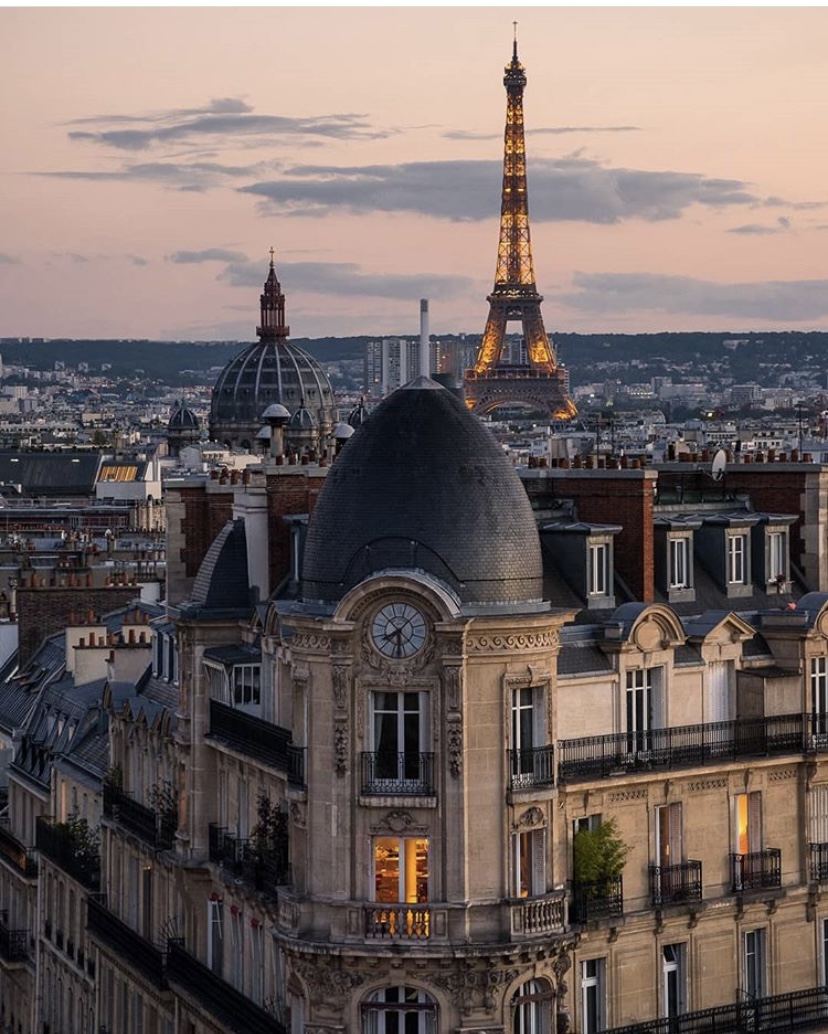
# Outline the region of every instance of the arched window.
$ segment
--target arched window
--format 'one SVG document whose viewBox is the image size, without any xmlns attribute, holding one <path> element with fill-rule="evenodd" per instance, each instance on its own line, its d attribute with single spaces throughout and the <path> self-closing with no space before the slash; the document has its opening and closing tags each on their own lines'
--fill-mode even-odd
<svg viewBox="0 0 828 1034">
<path fill-rule="evenodd" d="M 554 995 L 552 988 L 548 981 L 531 979 L 519 987 L 512 1000 L 513 1010 L 513 1034 L 552 1034 L 552 1002 Z"/>
<path fill-rule="evenodd" d="M 363 1004 L 363 1034 L 436 1034 L 437 1028 L 436 1022 L 437 1010 L 436 1004 L 430 996 L 417 988 L 409 987 L 389 987 L 376 992 Z"/>
</svg>

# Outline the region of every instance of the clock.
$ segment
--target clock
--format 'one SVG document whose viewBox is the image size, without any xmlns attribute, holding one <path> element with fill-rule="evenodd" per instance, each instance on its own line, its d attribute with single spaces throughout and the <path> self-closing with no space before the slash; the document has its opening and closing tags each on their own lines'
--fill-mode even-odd
<svg viewBox="0 0 828 1034">
<path fill-rule="evenodd" d="M 384 605 L 374 617 L 371 629 L 371 635 L 374 646 L 383 656 L 395 659 L 411 657 L 421 649 L 424 644 L 426 636 L 426 623 L 422 614 L 413 605 L 397 602 Z"/>
</svg>

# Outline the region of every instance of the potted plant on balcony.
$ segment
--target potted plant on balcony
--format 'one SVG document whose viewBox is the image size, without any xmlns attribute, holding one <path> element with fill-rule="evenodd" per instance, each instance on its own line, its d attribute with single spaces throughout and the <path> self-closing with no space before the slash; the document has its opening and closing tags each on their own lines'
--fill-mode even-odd
<svg viewBox="0 0 828 1034">
<path fill-rule="evenodd" d="M 575 833 L 573 848 L 574 852 L 573 869 L 576 912 L 584 919 L 602 917 L 617 914 L 621 911 L 620 879 L 630 848 L 620 836 L 615 818 L 611 818 L 592 829 L 582 828 Z"/>
<path fill-rule="evenodd" d="M 267 884 L 272 883 L 273 887 L 287 880 L 288 862 L 288 816 L 278 805 L 274 806 L 269 797 L 263 792 L 257 797 L 257 822 L 251 831 L 250 844 L 257 889 L 267 889 Z"/>
</svg>

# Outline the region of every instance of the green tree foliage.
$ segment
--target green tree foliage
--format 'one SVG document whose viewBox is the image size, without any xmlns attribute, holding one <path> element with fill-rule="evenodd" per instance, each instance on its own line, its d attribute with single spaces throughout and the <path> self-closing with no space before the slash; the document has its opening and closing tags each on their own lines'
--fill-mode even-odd
<svg viewBox="0 0 828 1034">
<path fill-rule="evenodd" d="M 621 875 L 630 847 L 623 841 L 618 832 L 616 821 L 612 818 L 593 829 L 580 828 L 574 838 L 574 875 L 577 883 L 598 884 Z"/>
</svg>

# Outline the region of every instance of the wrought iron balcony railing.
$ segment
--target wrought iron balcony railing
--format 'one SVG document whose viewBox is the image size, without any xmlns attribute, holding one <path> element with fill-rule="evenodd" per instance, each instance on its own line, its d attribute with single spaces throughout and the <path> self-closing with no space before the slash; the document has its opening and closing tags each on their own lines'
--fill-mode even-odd
<svg viewBox="0 0 828 1034">
<path fill-rule="evenodd" d="M 511 904 L 511 927 L 513 937 L 529 938 L 563 932 L 567 925 L 567 899 L 564 891 L 558 891 L 538 897 L 521 899 Z"/>
<path fill-rule="evenodd" d="M 616 918 L 623 915 L 623 883 L 621 875 L 596 882 L 588 882 L 572 881 L 571 886 L 570 921 L 574 923 L 579 923 Z"/>
<path fill-rule="evenodd" d="M 552 745 L 532 748 L 524 748 L 516 750 L 509 750 L 509 763 L 510 785 L 511 789 L 515 790 L 550 786 L 554 785 L 554 753 Z"/>
<path fill-rule="evenodd" d="M 365 935 L 369 938 L 413 941 L 429 939 L 432 933 L 431 911 L 427 905 L 398 903 L 396 904 L 379 904 L 365 908 Z"/>
<path fill-rule="evenodd" d="M 239 752 L 271 765 L 286 774 L 289 782 L 296 786 L 305 786 L 305 750 L 293 744 L 291 734 L 288 730 L 224 704 L 219 701 L 210 699 L 210 729 L 207 737 L 218 739 Z"/>
<path fill-rule="evenodd" d="M 177 822 L 175 817 L 163 814 L 137 801 L 128 793 L 115 786 L 105 783 L 103 790 L 103 811 L 106 816 L 156 850 L 166 850 L 173 847 Z"/>
<path fill-rule="evenodd" d="M 814 882 L 828 882 L 828 843 L 809 843 L 810 865 L 810 879 Z"/>
<path fill-rule="evenodd" d="M 654 908 L 660 908 L 664 906 L 702 901 L 702 861 L 689 860 L 679 864 L 668 866 L 651 865 L 649 869 L 652 904 Z"/>
<path fill-rule="evenodd" d="M 90 851 L 88 846 L 78 840 L 66 825 L 54 825 L 44 818 L 39 816 L 36 825 L 36 847 L 49 859 L 89 889 L 97 890 L 100 882 L 100 855 Z"/>
<path fill-rule="evenodd" d="M 38 871 L 37 863 L 28 850 L 9 830 L 5 824 L 0 823 L 0 856 L 22 875 L 29 878 L 36 878 Z"/>
<path fill-rule="evenodd" d="M 656 729 L 634 733 L 619 733 L 558 741 L 558 783 L 568 783 L 605 777 L 613 773 L 655 769 L 668 769 L 722 762 L 748 756 L 772 756 L 801 753 L 808 749 L 807 720 L 802 714 L 783 715 Z"/>
<path fill-rule="evenodd" d="M 179 986 L 222 1024 L 233 1030 L 243 1031 L 247 1034 L 287 1034 L 286 1028 L 270 1013 L 256 1004 L 230 984 L 222 980 L 210 969 L 186 951 L 181 941 L 172 940 L 168 943 L 167 960 L 167 973 L 170 982 Z"/>
<path fill-rule="evenodd" d="M 739 892 L 781 887 L 781 850 L 772 848 L 768 848 L 761 851 L 743 854 L 731 853 L 732 891 Z"/>
<path fill-rule="evenodd" d="M 10 929 L 8 922 L 8 911 L 3 909 L 0 913 L 0 959 L 9 963 L 24 962 L 29 958 L 31 943 L 31 932 L 27 929 Z"/>
<path fill-rule="evenodd" d="M 87 899 L 87 924 L 89 933 L 117 956 L 128 959 L 155 987 L 162 990 L 167 988 L 163 952 L 108 910 L 102 895 L 90 895 Z M 94 971 L 91 967 L 93 961 L 90 955 L 87 959 L 88 972 L 93 975 Z"/>
<path fill-rule="evenodd" d="M 435 793 L 433 772 L 434 768 L 434 753 L 408 751 L 404 752 L 362 752 L 362 793 L 368 795 L 408 795 L 431 796 Z"/>
<path fill-rule="evenodd" d="M 276 893 L 276 887 L 289 885 L 291 881 L 287 832 L 282 843 L 267 845 L 261 845 L 253 838 L 238 838 L 214 824 L 208 826 L 210 860 L 220 865 L 235 878 L 242 880 L 259 891 Z"/>
<path fill-rule="evenodd" d="M 603 1034 L 757 1034 L 794 1034 L 801 1031 L 824 1031 L 828 1025 L 828 987 L 817 987 L 768 997 L 750 999 L 703 1010 L 647 1021 L 638 1021 L 633 1025 L 608 1029 Z"/>
</svg>

